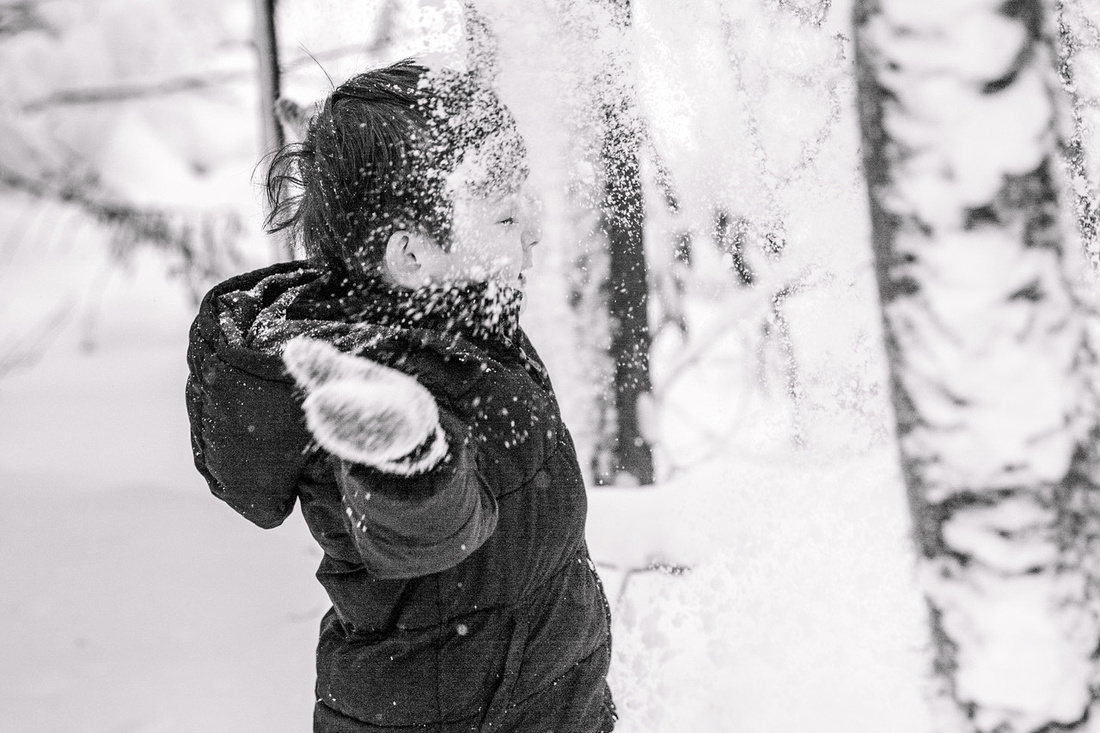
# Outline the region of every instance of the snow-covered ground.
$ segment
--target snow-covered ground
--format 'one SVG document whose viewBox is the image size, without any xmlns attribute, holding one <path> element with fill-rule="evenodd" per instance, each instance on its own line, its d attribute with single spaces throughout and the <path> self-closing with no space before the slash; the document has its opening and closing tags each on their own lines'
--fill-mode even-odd
<svg viewBox="0 0 1100 733">
<path fill-rule="evenodd" d="M 178 733 L 308 730 L 312 703 L 312 656 L 317 624 L 327 605 L 312 575 L 320 554 L 297 516 L 274 531 L 259 531 L 212 497 L 191 464 L 183 400 L 185 335 L 194 308 L 153 258 L 138 258 L 130 275 L 114 274 L 105 281 L 90 349 L 79 316 L 70 321 L 38 365 L 0 380 L 0 731 Z M 782 731 L 927 733 L 931 728 L 923 699 L 926 663 L 921 602 L 914 587 L 903 496 L 892 452 L 885 441 L 859 453 L 733 450 L 686 470 L 657 488 L 593 490 L 589 537 L 614 602 L 615 656 L 612 680 L 622 717 L 620 730 L 635 733 L 772 733 Z M 66 299 L 86 304 L 103 256 L 90 234 L 10 258 L 0 276 L 2 332 L 9 340 Z M 622 572 L 655 560 L 691 563 L 688 573 Z M 4 201 L 9 222 L 15 203 Z"/>
<path fill-rule="evenodd" d="M 256 531 L 212 499 L 191 465 L 182 389 L 187 369 L 182 359 L 191 308 L 178 285 L 166 284 L 156 263 L 139 259 L 132 275 L 114 274 L 104 283 L 97 327 L 88 330 L 89 289 L 95 289 L 103 252 L 83 228 L 71 239 L 12 256 L 0 276 L 0 341 L 6 346 L 70 299 L 77 311 L 39 365 L 0 381 L 0 728 L 10 732 L 202 731 L 307 730 L 312 702 L 309 662 L 324 597 L 311 576 L 319 552 L 298 520 L 276 534 Z M 20 202 L 3 201 L 4 221 L 19 221 Z M 81 346 L 89 332 L 95 341 L 91 351 Z M 57 213 L 48 211 L 35 220 L 39 226 Z"/>
</svg>

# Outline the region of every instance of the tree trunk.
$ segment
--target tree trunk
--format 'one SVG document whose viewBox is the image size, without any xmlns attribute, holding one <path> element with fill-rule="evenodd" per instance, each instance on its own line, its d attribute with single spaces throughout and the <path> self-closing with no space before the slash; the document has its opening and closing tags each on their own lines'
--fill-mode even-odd
<svg viewBox="0 0 1100 733">
<path fill-rule="evenodd" d="M 284 144 L 283 134 L 277 118 L 275 104 L 280 95 L 280 72 L 276 30 L 275 12 L 276 0 L 254 0 L 255 6 L 254 40 L 257 56 L 258 79 L 260 94 L 260 121 L 262 154 L 266 154 L 278 149 Z"/>
<path fill-rule="evenodd" d="M 648 281 L 643 239 L 644 207 L 639 165 L 639 133 L 631 123 L 630 100 L 625 98 L 621 104 L 609 104 L 605 111 L 607 123 L 601 150 L 606 192 L 601 208 L 609 249 L 607 280 L 611 356 L 614 364 L 614 430 L 611 441 L 599 447 L 605 456 L 595 456 L 595 479 L 598 484 L 616 483 L 624 472 L 639 484 L 652 484 L 653 464 L 651 450 L 640 431 L 638 404 L 651 390 L 649 359 L 651 343 L 648 321 Z"/>
<path fill-rule="evenodd" d="M 276 24 L 276 0 L 254 0 L 254 42 L 257 55 L 258 80 L 260 95 L 260 119 L 261 147 L 260 154 L 261 158 L 281 148 L 285 143 L 285 138 L 278 116 L 276 105 L 281 93 L 281 83 Z M 292 245 L 288 239 L 280 237 L 279 254 L 285 259 L 293 259 L 294 255 Z"/>
<path fill-rule="evenodd" d="M 603 191 L 599 204 L 599 230 L 607 245 L 606 269 L 596 279 L 597 304 L 606 308 L 608 358 L 611 366 L 611 388 L 601 403 L 603 428 L 594 447 L 592 466 L 594 481 L 600 485 L 629 482 L 645 485 L 653 482 L 653 462 L 651 448 L 643 436 L 639 420 L 639 400 L 650 392 L 649 356 L 651 341 L 648 323 L 648 285 L 643 235 L 645 213 L 640 173 L 641 134 L 632 84 L 611 80 L 597 85 L 608 94 L 600 103 L 602 114 L 599 146 Z M 609 5 L 617 19 L 627 27 L 630 23 L 630 0 L 601 0 Z"/>
<path fill-rule="evenodd" d="M 1049 18 L 1041 1 L 924 3 L 907 0 L 858 0 L 854 14 L 865 171 L 869 189 L 873 239 L 900 448 L 928 605 L 948 729 L 1011 733 L 1083 729 L 1096 681 L 1098 561 L 1100 499 L 1096 397 L 1086 371 L 1096 368 L 1087 335 L 1086 310 L 1074 287 L 1083 264 L 1078 250 L 1064 246 L 1065 205 L 1059 200 L 1058 116 L 1063 113 Z"/>
</svg>

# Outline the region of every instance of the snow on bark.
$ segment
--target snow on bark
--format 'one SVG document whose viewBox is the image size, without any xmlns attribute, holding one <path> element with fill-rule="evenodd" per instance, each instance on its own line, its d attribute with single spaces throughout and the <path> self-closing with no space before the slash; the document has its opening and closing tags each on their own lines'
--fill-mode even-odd
<svg viewBox="0 0 1100 733">
<path fill-rule="evenodd" d="M 574 229 L 574 268 L 571 278 L 570 302 L 581 327 L 578 340 L 584 345 L 594 386 L 595 428 L 593 435 L 591 471 L 596 484 L 652 484 L 654 467 L 651 452 L 639 426 L 639 403 L 650 391 L 649 359 L 648 286 L 643 244 L 644 207 L 639 161 L 642 132 L 635 91 L 633 63 L 629 53 L 631 0 L 594 0 L 583 13 L 574 14 L 575 6 L 561 9 L 560 24 L 573 30 L 572 35 L 605 47 L 595 55 L 595 65 L 580 72 L 584 83 L 572 99 L 577 115 L 569 124 L 574 143 L 568 205 Z"/>
<path fill-rule="evenodd" d="M 604 193 L 600 207 L 608 242 L 607 304 L 611 336 L 610 356 L 614 364 L 614 418 L 612 439 L 599 447 L 604 456 L 597 455 L 596 480 L 602 484 L 618 483 L 624 475 L 628 482 L 645 485 L 653 482 L 653 458 L 639 421 L 639 402 L 646 400 L 651 390 L 649 363 L 651 341 L 648 320 L 648 280 L 643 241 L 644 209 L 639 157 L 641 134 L 633 85 L 626 85 L 618 99 L 604 100 L 605 127 L 603 131 L 601 158 L 604 175 Z"/>
<path fill-rule="evenodd" d="M 1065 158 L 1068 162 L 1071 192 L 1078 224 L 1078 232 L 1094 269 L 1100 270 L 1100 156 L 1088 149 L 1087 141 L 1100 131 L 1100 8 L 1094 3 L 1077 0 L 1056 0 L 1060 60 L 1059 71 L 1063 85 L 1070 94 L 1072 102 L 1072 131 L 1068 131 L 1063 142 Z"/>
<path fill-rule="evenodd" d="M 1075 267 L 1083 264 L 1060 226 L 1063 212 L 1058 199 L 1060 96 L 1055 70 L 1057 58 L 1041 2 L 862 0 L 855 9 L 861 115 L 877 268 L 892 373 L 899 442 L 922 559 L 922 571 L 943 687 L 970 730 L 1015 733 L 1057 726 L 1078 730 L 1093 702 L 1100 623 L 1097 616 L 1095 549 L 1098 467 L 1089 444 L 1097 438 L 1095 401 L 1088 374 L 1095 361 L 1088 345 L 1086 310 L 1074 291 Z"/>
<path fill-rule="evenodd" d="M 587 155 L 577 160 L 569 190 L 570 223 L 574 238 L 572 271 L 568 273 L 571 304 L 593 394 L 594 420 L 591 472 L 596 484 L 650 484 L 653 479 L 653 458 L 640 426 L 639 404 L 651 390 L 649 371 L 648 285 L 642 240 L 642 192 L 638 161 L 639 134 L 628 90 L 621 90 L 624 95 L 616 105 L 612 99 L 595 100 L 602 115 L 572 131 L 580 149 L 589 148 Z"/>
</svg>

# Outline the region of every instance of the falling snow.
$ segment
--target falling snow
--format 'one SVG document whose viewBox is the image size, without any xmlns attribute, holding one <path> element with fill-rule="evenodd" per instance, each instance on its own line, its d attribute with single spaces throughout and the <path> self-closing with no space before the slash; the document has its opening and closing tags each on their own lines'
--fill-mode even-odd
<svg viewBox="0 0 1100 733">
<path fill-rule="evenodd" d="M 591 490 L 588 540 L 613 606 L 614 656 L 611 679 L 625 733 L 774 733 L 778 731 L 930 733 L 930 648 L 903 487 L 892 440 L 858 145 L 849 7 L 845 2 L 634 0 L 635 34 L 584 35 L 578 28 L 610 26 L 591 3 L 481 1 L 476 4 L 503 29 L 500 86 L 530 147 L 532 183 L 543 192 L 547 226 L 529 286 L 523 325 L 545 361 L 581 454 L 592 452 L 592 373 L 576 355 L 579 336 L 569 323 L 566 238 L 592 221 L 564 222 L 563 181 L 596 173 L 559 164 L 570 145 L 561 123 L 578 117 L 579 74 L 610 58 L 636 78 L 640 110 L 679 206 L 668 206 L 647 158 L 647 232 L 654 312 L 653 371 L 643 433 L 656 442 L 657 486 Z M 0 730 L 125 730 L 140 733 L 309 729 L 317 623 L 329 604 L 313 578 L 320 552 L 298 517 L 274 532 L 259 532 L 212 499 L 191 464 L 183 399 L 185 332 L 195 307 L 165 269 L 180 264 L 148 250 L 131 258 L 129 276 L 111 268 L 106 237 L 94 226 L 68 226 L 68 210 L 4 193 L 0 205 L 0 357 L 36 343 L 34 327 L 50 323 L 51 347 L 33 369 L 0 374 L 0 626 L 16 632 L 0 636 Z M 119 191 L 198 206 L 229 202 L 253 223 L 260 216 L 251 190 L 253 99 L 235 106 L 174 96 L 164 107 L 129 108 L 120 122 L 99 113 L 54 129 L 63 149 L 77 149 L 113 130 L 105 179 Z M 1033 168 L 1046 109 L 1004 98 L 981 105 L 930 105 L 898 80 L 897 106 L 885 123 L 920 148 L 946 114 L 963 123 L 944 147 L 947 159 L 913 157 L 903 205 L 931 223 L 951 225 L 961 216 L 940 206 L 943 191 L 977 202 L 1000 181 L 991 166 L 1000 141 L 1011 140 L 1010 172 Z M 974 698 L 1073 712 L 1082 701 L 1054 674 L 1080 638 L 1096 634 L 1088 624 L 1057 636 L 1031 622 L 1045 611 L 1039 591 L 1028 586 L 1006 600 L 980 577 L 971 587 L 942 585 L 939 592 L 969 594 L 985 622 L 947 616 L 943 623 L 992 654 L 962 659 L 961 691 Z M 288 47 L 315 50 L 370 39 L 374 64 L 421 53 L 449 62 L 462 54 L 459 2 L 281 2 Z M 1024 496 L 948 523 L 943 532 L 950 545 L 1013 572 L 1049 566 L 1050 505 Z M 1004 294 L 986 279 L 989 262 L 1012 268 L 998 239 L 962 232 L 921 266 L 969 285 L 954 326 L 973 334 L 1005 379 L 1030 367 L 997 350 L 1002 335 L 965 316 Z M 1026 446 L 1037 481 L 1064 473 L 1069 448 L 1051 432 L 1020 433 L 991 397 L 984 422 L 1000 426 L 994 444 L 962 431 L 947 449 L 976 457 L 966 474 L 942 479 L 1009 486 L 1021 476 L 999 473 L 1007 457 Z M 3 69 L 38 63 L 51 87 L 68 78 L 90 83 L 111 45 L 84 27 L 85 51 L 65 39 L 6 42 Z M 975 80 L 1000 67 L 1020 32 L 1005 23 L 975 33 L 964 17 L 942 38 L 947 59 Z M 1085 103 L 1072 121 L 1085 139 L 1096 127 L 1100 39 L 1083 3 L 1067 2 L 1080 44 L 1070 65 Z M 1078 395 L 1058 390 L 1021 395 L 1013 405 L 1045 430 Z M 287 76 L 287 92 L 308 106 L 328 88 L 323 72 L 310 62 Z M 1083 216 L 1098 187 L 1097 156 L 1084 144 L 1073 181 Z M 472 410 L 509 428 L 504 441 L 525 441 L 545 426 L 511 423 L 505 405 L 474 402 Z M 245 268 L 271 257 L 266 243 L 252 232 L 241 257 L 222 267 Z M 726 240 L 740 241 L 756 283 L 745 288 Z M 1 83 L 23 102 L 43 91 L 5 71 Z M 568 30 L 545 31 L 547 15 L 566 5 L 577 11 Z M 356 70 L 357 58 L 319 60 L 335 80 Z M 931 349 L 916 370 L 952 368 L 952 355 Z M 946 399 L 929 408 L 935 419 L 951 425 L 959 407 Z M 925 4 L 894 0 L 886 4 L 920 22 Z M 669 253 L 685 236 L 692 242 L 690 268 Z M 918 65 L 929 60 L 901 42 L 891 52 Z M 248 18 L 238 3 L 224 12 L 247 35 Z M 1045 687 L 1023 684 L 1034 669 L 1050 670 Z M 940 266 L 964 255 L 969 265 L 953 275 Z M 419 445 L 428 431 L 415 420 L 408 441 Z M 141 3 L 115 2 L 112 19 Z M 1004 137 L 982 137 L 990 118 Z M 992 387 L 959 373 L 979 393 Z M 204 144 L 217 155 L 194 161 Z M 955 98 L 951 82 L 935 92 Z M 1039 82 L 1025 72 L 1020 89 Z"/>
</svg>

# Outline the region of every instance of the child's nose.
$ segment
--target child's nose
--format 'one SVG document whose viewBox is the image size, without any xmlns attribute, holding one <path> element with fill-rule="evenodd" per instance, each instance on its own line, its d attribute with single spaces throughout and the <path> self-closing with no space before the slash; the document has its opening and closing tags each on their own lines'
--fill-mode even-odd
<svg viewBox="0 0 1100 733">
<path fill-rule="evenodd" d="M 523 228 L 521 234 L 521 242 L 525 248 L 531 248 L 538 244 L 542 237 L 541 224 L 541 203 L 529 190 L 524 192 L 522 199 L 522 206 Z"/>
<path fill-rule="evenodd" d="M 524 248 L 528 249 L 532 248 L 538 244 L 541 238 L 541 230 L 538 220 L 533 217 L 528 217 L 521 233 L 521 242 Z"/>
</svg>

